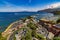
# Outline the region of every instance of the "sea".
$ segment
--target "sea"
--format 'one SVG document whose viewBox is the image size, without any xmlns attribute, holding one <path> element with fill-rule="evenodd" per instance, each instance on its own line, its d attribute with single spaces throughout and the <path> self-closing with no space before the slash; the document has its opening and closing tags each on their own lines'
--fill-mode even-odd
<svg viewBox="0 0 60 40">
<path fill-rule="evenodd" d="M 21 19 L 22 18 L 29 17 L 27 16 L 32 16 L 38 14 L 40 15 L 36 17 L 39 18 L 39 19 L 43 17 L 52 16 L 53 16 L 53 14 L 44 12 L 0 12 L 0 32 L 2 32 L 12 23 Z"/>
</svg>

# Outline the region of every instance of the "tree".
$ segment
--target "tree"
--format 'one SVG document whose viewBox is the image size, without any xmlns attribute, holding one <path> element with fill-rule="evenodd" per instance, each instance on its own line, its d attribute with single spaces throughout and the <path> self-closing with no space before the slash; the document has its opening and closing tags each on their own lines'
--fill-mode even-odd
<svg viewBox="0 0 60 40">
<path fill-rule="evenodd" d="M 53 40 L 60 40 L 60 37 L 54 37 Z"/>
<path fill-rule="evenodd" d="M 60 23 L 60 19 L 59 18 L 56 22 L 56 23 Z"/>
<path fill-rule="evenodd" d="M 36 26 L 34 23 L 31 22 L 26 26 L 33 30 L 36 30 L 37 27 Z"/>
<path fill-rule="evenodd" d="M 1 33 L 0 34 L 0 40 L 6 40 L 7 38 L 8 37 L 3 37 Z"/>
<path fill-rule="evenodd" d="M 21 40 L 32 40 L 31 30 L 27 28 L 27 30 L 25 36 L 22 37 Z"/>
</svg>

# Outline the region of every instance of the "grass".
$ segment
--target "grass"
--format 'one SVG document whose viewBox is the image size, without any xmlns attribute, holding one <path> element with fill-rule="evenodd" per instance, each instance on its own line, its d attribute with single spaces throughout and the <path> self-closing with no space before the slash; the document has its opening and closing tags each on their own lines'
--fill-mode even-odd
<svg viewBox="0 0 60 40">
<path fill-rule="evenodd" d="M 60 37 L 54 37 L 54 39 L 52 40 L 60 40 Z"/>
<path fill-rule="evenodd" d="M 0 40 L 7 40 L 7 36 L 5 37 L 4 38 L 0 32 Z"/>
</svg>

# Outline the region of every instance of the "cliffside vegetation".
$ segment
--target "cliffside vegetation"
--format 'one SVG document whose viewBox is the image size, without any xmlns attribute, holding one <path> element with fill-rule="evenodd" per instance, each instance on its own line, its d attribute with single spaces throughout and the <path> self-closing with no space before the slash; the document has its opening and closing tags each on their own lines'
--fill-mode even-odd
<svg viewBox="0 0 60 40">
<path fill-rule="evenodd" d="M 60 37 L 54 37 L 54 39 L 52 40 L 60 40 Z"/>
<path fill-rule="evenodd" d="M 60 15 L 60 11 L 55 11 L 51 13 L 54 13 L 54 15 Z"/>
<path fill-rule="evenodd" d="M 56 23 L 60 23 L 60 17 L 56 22 Z"/>
<path fill-rule="evenodd" d="M 1 33 L 0 34 L 0 40 L 7 40 L 7 37 L 3 37 Z"/>
</svg>

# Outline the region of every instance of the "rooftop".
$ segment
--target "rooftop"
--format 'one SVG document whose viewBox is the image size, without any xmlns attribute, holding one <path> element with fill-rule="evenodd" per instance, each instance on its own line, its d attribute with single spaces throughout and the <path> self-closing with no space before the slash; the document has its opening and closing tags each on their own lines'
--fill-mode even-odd
<svg viewBox="0 0 60 40">
<path fill-rule="evenodd" d="M 57 24 L 52 26 L 56 26 L 55 27 L 60 29 L 60 24 Z"/>
</svg>

